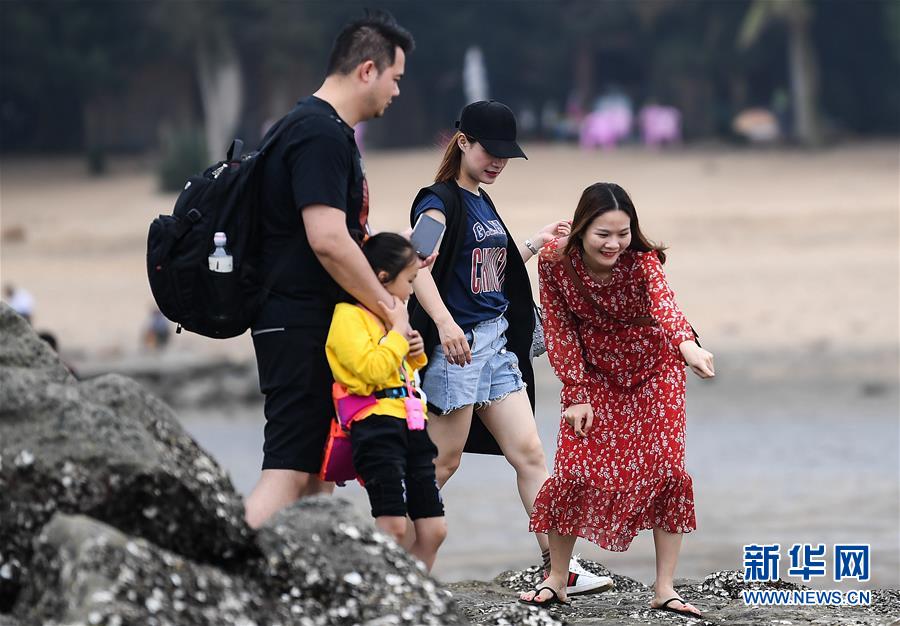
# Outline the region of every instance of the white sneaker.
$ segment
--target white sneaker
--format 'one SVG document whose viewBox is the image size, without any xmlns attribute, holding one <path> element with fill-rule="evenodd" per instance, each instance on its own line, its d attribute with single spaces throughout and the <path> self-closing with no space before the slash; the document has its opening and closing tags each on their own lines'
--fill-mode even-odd
<svg viewBox="0 0 900 626">
<path fill-rule="evenodd" d="M 567 596 L 580 595 L 603 592 L 614 587 L 614 582 L 610 577 L 594 574 L 584 569 L 577 560 L 577 557 L 571 557 L 569 565 L 569 573 L 566 590 Z"/>
</svg>

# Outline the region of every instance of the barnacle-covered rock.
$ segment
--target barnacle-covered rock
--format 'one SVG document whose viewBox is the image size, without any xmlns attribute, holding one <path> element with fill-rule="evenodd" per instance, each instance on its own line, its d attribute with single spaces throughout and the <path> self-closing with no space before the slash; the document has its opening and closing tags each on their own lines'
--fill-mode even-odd
<svg viewBox="0 0 900 626">
<path fill-rule="evenodd" d="M 266 578 L 272 590 L 280 592 L 285 601 L 299 603 L 306 608 L 324 611 L 335 623 L 392 624 L 417 625 L 466 623 L 447 593 L 426 574 L 421 564 L 375 527 L 371 519 L 362 517 L 349 502 L 341 498 L 322 496 L 304 499 L 282 510 L 258 531 L 257 541 L 263 554 L 259 562 L 260 575 Z"/>
<path fill-rule="evenodd" d="M 505 571 L 494 578 L 494 584 L 519 592 L 535 588 L 543 579 L 542 569 L 538 564 L 522 570 Z M 585 569 L 594 574 L 611 577 L 615 583 L 614 589 L 618 591 L 643 591 L 649 589 L 646 585 L 632 578 L 611 572 L 607 567 L 599 563 L 587 560 L 578 560 Z"/>
<path fill-rule="evenodd" d="M 745 581 L 743 571 L 723 570 L 707 575 L 701 585 L 702 591 L 726 598 L 735 599 L 741 598 L 741 592 L 745 590 L 777 589 L 796 590 L 808 589 L 804 585 L 793 583 L 780 579 L 773 581 L 760 582 L 754 581 Z"/>
<path fill-rule="evenodd" d="M 82 382 L 74 379 L 51 350 L 22 318 L 4 304 L 0 305 L 0 537 L 0 613 L 9 611 L 23 580 L 27 578 L 33 538 L 55 512 L 83 513 L 198 561 L 228 565 L 254 553 L 252 533 L 243 520 L 243 503 L 222 469 L 187 434 L 168 407 L 131 380 L 114 374 Z"/>
<path fill-rule="evenodd" d="M 248 626 L 272 624 L 273 605 L 266 597 L 258 582 L 229 574 L 212 565 L 200 565 L 142 539 L 131 537 L 105 524 L 84 516 L 71 516 L 57 513 L 35 539 L 35 551 L 28 582 L 19 599 L 17 614 L 28 624 L 85 624 L 106 626 L 184 624 L 220 624 L 224 626 Z"/>
</svg>

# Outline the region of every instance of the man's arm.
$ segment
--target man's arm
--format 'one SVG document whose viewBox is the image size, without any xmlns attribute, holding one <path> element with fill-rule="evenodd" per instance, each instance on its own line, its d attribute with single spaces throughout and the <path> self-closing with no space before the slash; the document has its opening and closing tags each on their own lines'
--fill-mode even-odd
<svg viewBox="0 0 900 626">
<path fill-rule="evenodd" d="M 359 247 L 349 234 L 346 224 L 346 213 L 336 208 L 320 204 L 305 206 L 301 212 L 303 222 L 311 248 L 325 269 L 339 285 L 375 314 L 381 316 L 382 309 L 378 304 L 379 300 L 389 307 L 394 298 L 387 292 L 377 278 Z"/>
</svg>

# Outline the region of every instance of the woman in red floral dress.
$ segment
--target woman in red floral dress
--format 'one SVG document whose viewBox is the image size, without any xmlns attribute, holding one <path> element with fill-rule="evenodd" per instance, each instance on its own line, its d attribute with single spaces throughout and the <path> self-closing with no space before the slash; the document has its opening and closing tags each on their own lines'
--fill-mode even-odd
<svg viewBox="0 0 900 626">
<path fill-rule="evenodd" d="M 699 616 L 695 608 L 681 600 L 672 585 L 683 533 L 696 529 L 692 482 L 684 467 L 685 397 L 685 363 L 702 379 L 714 376 L 713 355 L 696 344 L 694 331 L 677 306 L 662 269 L 664 250 L 643 237 L 632 201 L 619 185 L 598 182 L 585 190 L 577 207 L 569 238 L 543 254 L 539 262 L 540 296 L 544 308 L 546 341 L 553 368 L 563 384 L 561 403 L 563 410 L 553 473 L 537 495 L 530 525 L 532 531 L 550 534 L 551 573 L 537 590 L 524 593 L 520 600 L 534 605 L 565 602 L 567 566 L 576 538 L 583 537 L 610 551 L 625 551 L 640 530 L 653 529 L 656 551 L 656 582 L 652 608 Z"/>
</svg>

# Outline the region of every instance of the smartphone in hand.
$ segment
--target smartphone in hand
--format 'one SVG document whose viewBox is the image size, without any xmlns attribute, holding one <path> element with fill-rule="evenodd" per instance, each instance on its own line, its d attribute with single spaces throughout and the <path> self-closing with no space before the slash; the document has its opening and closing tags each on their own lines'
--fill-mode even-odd
<svg viewBox="0 0 900 626">
<path fill-rule="evenodd" d="M 417 254 L 420 258 L 424 259 L 432 255 L 437 249 L 440 241 L 445 229 L 445 224 L 427 215 L 423 214 L 417 220 L 410 237 L 410 241 L 415 249 Z"/>
</svg>

